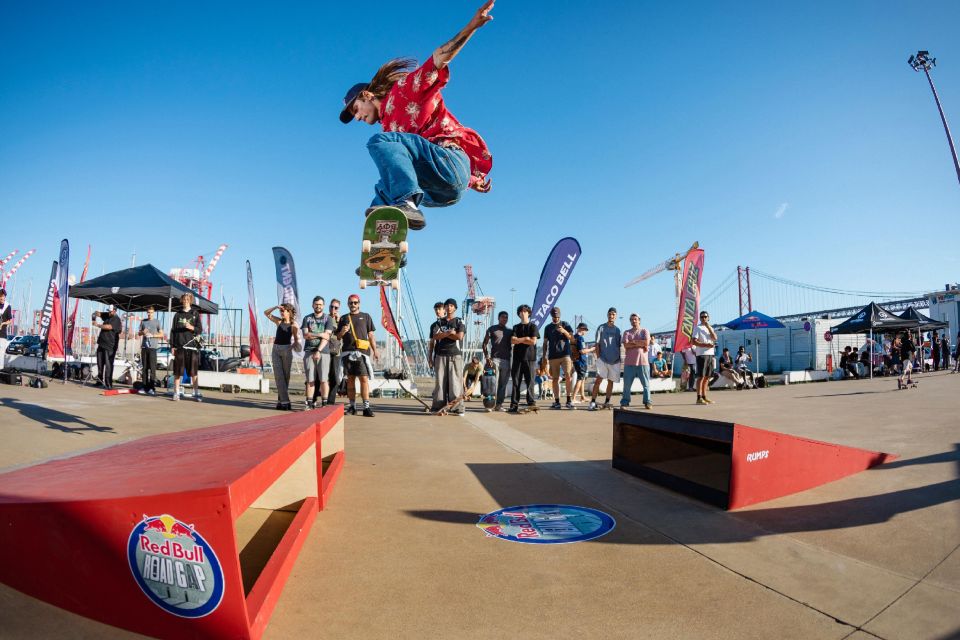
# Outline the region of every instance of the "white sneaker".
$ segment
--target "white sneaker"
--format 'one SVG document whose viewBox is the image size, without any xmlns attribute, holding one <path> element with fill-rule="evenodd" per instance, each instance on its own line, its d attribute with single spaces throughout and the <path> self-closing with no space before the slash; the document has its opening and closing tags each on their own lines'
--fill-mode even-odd
<svg viewBox="0 0 960 640">
<path fill-rule="evenodd" d="M 595 401 L 591 401 L 589 405 L 588 410 L 592 411 L 596 411 L 598 409 L 597 404 Z"/>
</svg>

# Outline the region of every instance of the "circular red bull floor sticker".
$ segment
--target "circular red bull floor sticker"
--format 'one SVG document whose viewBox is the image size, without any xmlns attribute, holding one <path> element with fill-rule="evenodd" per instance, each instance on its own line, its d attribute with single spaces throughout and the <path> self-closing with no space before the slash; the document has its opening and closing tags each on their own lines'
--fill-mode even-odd
<svg viewBox="0 0 960 640">
<path fill-rule="evenodd" d="M 609 533 L 615 526 L 615 520 L 607 514 L 593 509 L 577 506 L 545 504 L 537 504 L 504 508 L 482 516 L 477 524 L 488 536 L 516 542 L 539 544 L 554 544 L 579 542 L 594 539 Z"/>
<path fill-rule="evenodd" d="M 218 607 L 223 597 L 224 585 L 222 569 L 213 549 L 191 524 L 187 524 L 167 514 L 156 516 L 143 515 L 143 520 L 132 530 L 128 543 L 128 559 L 133 576 L 147 597 L 164 610 L 181 617 L 196 618 L 208 615 Z"/>
</svg>

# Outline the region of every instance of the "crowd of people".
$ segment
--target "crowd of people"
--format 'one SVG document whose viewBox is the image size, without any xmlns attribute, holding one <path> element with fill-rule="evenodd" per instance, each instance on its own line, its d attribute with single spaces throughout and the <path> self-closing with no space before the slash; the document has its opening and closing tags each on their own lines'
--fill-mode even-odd
<svg viewBox="0 0 960 640">
<path fill-rule="evenodd" d="M 960 332 L 952 350 L 947 332 L 932 331 L 929 341 L 918 346 L 912 331 L 902 331 L 881 342 L 877 341 L 869 342 L 858 349 L 847 345 L 840 354 L 838 370 L 842 376 L 857 379 L 868 377 L 872 373 L 877 376 L 896 376 L 898 380 L 898 388 L 913 384 L 913 372 L 923 370 L 960 372 Z M 951 356 L 954 361 L 951 370 Z"/>
<path fill-rule="evenodd" d="M 644 408 L 652 409 L 651 380 L 673 378 L 673 363 L 635 313 L 629 314 L 629 328 L 620 330 L 617 308 L 607 309 L 607 321 L 595 329 L 592 344 L 587 342 L 588 326 L 581 322 L 575 328 L 562 318 L 562 310 L 555 306 L 542 330 L 531 319 L 531 308 L 524 304 L 516 308 L 517 322 L 511 325 L 508 311 L 499 311 L 497 323 L 485 330 L 480 352 L 464 363 L 463 341 L 466 330 L 455 299 L 434 304 L 436 318 L 429 330 L 428 362 L 435 378 L 429 411 L 463 416 L 466 402 L 476 393 L 486 371 L 495 381 L 491 411 L 517 412 L 537 405 L 537 401 L 552 398 L 551 409 L 573 409 L 588 402 L 588 410 L 611 408 L 613 386 L 623 380 L 620 407 L 632 406 L 634 381 L 639 380 Z M 370 402 L 370 383 L 377 354 L 374 319 L 360 309 L 360 297 L 354 293 L 347 298 L 348 313 L 340 314 L 340 299 L 333 298 L 327 308 L 322 295 L 312 299 L 312 312 L 296 324 L 294 307 L 286 302 L 263 311 L 276 328 L 271 355 L 278 396 L 276 409 L 291 410 L 290 379 L 294 355 L 302 352 L 306 410 L 337 402 L 338 389 L 347 396 L 346 413 L 374 417 Z M 945 332 L 932 332 L 927 359 L 906 330 L 881 343 L 874 342 L 873 361 L 869 345 L 861 348 L 844 347 L 838 364 L 842 376 L 860 379 L 872 370 L 879 375 L 896 375 L 900 387 L 912 384 L 913 372 L 923 367 L 949 370 L 954 356 L 953 372 L 960 371 L 960 358 Z M 710 385 L 722 376 L 738 389 L 756 388 L 758 380 L 751 368 L 753 357 L 740 345 L 735 355 L 726 347 L 717 355 L 718 338 L 707 311 L 702 311 L 688 347 L 680 352 L 681 386 L 697 393 L 696 404 L 711 404 Z M 180 298 L 180 309 L 174 314 L 169 337 L 174 401 L 182 399 L 181 380 L 190 377 L 195 401 L 202 401 L 198 383 L 201 324 L 192 293 Z M 98 386 L 113 389 L 112 367 L 122 327 L 114 306 L 94 314 L 94 326 L 101 330 L 97 339 Z M 156 395 L 157 348 L 165 336 L 151 306 L 140 324 L 142 388 L 148 395 Z M 592 354 L 597 373 L 591 388 L 586 390 L 588 356 Z M 0 289 L 0 332 L 5 328 L 5 293 Z"/>
</svg>

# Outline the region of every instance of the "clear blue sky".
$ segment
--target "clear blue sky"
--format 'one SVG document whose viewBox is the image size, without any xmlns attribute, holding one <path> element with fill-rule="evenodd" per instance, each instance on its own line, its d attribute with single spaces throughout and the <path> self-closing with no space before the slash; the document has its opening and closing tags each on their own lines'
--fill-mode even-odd
<svg viewBox="0 0 960 640">
<path fill-rule="evenodd" d="M 491 23 L 478 32 L 454 62 L 445 100 L 455 116 L 484 135 L 494 156 L 491 194 L 470 193 L 453 209 L 427 210 L 428 227 L 412 236 L 410 274 L 422 316 L 436 299 L 465 297 L 464 263 L 472 263 L 482 289 L 503 307 L 532 298 L 546 253 L 565 234 L 580 239 L 584 256 L 559 303 L 568 318 L 578 312 L 595 324 L 610 305 L 640 313 L 646 326 L 658 327 L 672 318 L 673 283 L 666 274 L 625 291 L 623 283 L 698 239 L 706 249 L 705 292 L 742 264 L 787 278 L 844 289 L 924 291 L 957 279 L 957 230 L 960 190 L 928 84 L 905 64 L 909 54 L 925 48 L 940 60 L 933 76 L 956 135 L 960 135 L 960 4 L 892 2 L 731 3 L 549 2 L 499 0 Z M 87 244 L 93 245 L 92 274 L 128 267 L 132 256 L 166 270 L 230 244 L 213 277 L 236 307 L 246 305 L 244 260 L 252 261 L 260 309 L 276 301 L 271 246 L 285 245 L 295 257 L 302 299 L 355 292 L 362 216 L 377 176 L 364 144 L 379 128 L 336 121 L 345 88 L 368 78 L 385 59 L 403 55 L 422 60 L 468 22 L 479 1 L 423 3 L 285 3 L 270 7 L 245 3 L 5 2 L 0 7 L 0 253 L 37 248 L 16 279 L 19 289 L 33 278 L 35 307 L 62 237 L 71 239 L 77 274 Z M 363 307 L 378 316 L 376 290 L 367 290 Z"/>
</svg>

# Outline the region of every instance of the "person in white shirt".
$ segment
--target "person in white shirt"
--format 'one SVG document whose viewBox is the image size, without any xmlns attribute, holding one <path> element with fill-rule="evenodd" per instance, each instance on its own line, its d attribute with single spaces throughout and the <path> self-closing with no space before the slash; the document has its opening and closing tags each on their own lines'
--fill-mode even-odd
<svg viewBox="0 0 960 640">
<path fill-rule="evenodd" d="M 705 311 L 700 312 L 700 323 L 694 331 L 691 339 L 697 358 L 698 379 L 697 384 L 697 404 L 711 404 L 714 402 L 706 397 L 714 366 L 715 347 L 718 337 L 709 322 L 709 314 Z"/>
<path fill-rule="evenodd" d="M 756 388 L 755 378 L 753 373 L 750 369 L 748 364 L 752 362 L 752 356 L 745 352 L 744 346 L 739 346 L 737 355 L 735 356 L 736 368 L 738 372 L 750 386 L 746 388 Z"/>
</svg>

